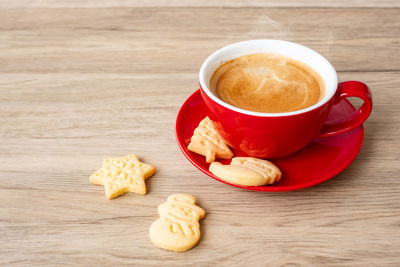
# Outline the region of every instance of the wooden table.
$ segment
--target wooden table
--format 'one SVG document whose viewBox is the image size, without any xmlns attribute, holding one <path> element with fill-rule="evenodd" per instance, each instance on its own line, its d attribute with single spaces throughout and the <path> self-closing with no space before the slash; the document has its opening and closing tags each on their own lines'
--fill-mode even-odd
<svg viewBox="0 0 400 267">
<path fill-rule="evenodd" d="M 400 88 L 400 2 L 395 0 L 349 1 L 342 0 L 258 1 L 157 1 L 116 0 L 102 1 L 2 0 L 0 6 L 0 263 L 7 265 L 111 265 L 115 264 L 156 265 L 245 265 L 249 266 L 282 265 L 399 266 L 400 262 Z M 176 115 L 182 103 L 197 87 L 197 74 L 202 61 L 215 50 L 230 43 L 255 38 L 275 38 L 298 42 L 316 50 L 329 59 L 337 69 L 340 80 L 359 80 L 369 84 L 374 100 L 374 111 L 365 125 L 365 138 L 362 150 L 352 165 L 333 179 L 311 188 L 295 192 L 275 193 L 250 192 L 219 183 L 195 169 L 181 153 L 175 141 L 174 126 Z M 208 212 L 201 225 L 202 238 L 197 247 L 184 253 L 168 252 L 153 246 L 148 237 L 149 225 L 158 218 L 157 207 L 171 194 L 178 192 L 190 193 L 198 198 L 199 205 Z M 88 181 L 89 175 L 98 168 L 104 156 L 121 156 L 136 152 L 145 161 L 157 165 L 158 173 L 148 181 L 148 195 L 128 194 L 110 201 L 105 198 L 102 187 L 91 185 Z"/>
</svg>

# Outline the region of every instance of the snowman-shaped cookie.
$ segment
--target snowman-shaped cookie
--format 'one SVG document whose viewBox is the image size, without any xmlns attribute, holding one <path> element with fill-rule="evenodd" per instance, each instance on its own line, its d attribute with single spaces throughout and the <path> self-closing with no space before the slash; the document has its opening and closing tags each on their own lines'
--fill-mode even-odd
<svg viewBox="0 0 400 267">
<path fill-rule="evenodd" d="M 161 217 L 151 225 L 149 233 L 151 241 L 157 246 L 168 250 L 177 251 L 184 251 L 189 249 L 196 245 L 200 238 L 200 229 L 199 220 L 205 217 L 205 211 L 195 204 L 196 200 L 195 197 L 187 194 L 175 194 L 168 197 L 167 202 L 166 202 L 158 206 L 158 212 Z"/>
</svg>

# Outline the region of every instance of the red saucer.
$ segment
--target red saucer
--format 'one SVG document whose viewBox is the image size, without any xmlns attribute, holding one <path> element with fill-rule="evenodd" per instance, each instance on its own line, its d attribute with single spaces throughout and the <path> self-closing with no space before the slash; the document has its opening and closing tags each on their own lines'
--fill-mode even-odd
<svg viewBox="0 0 400 267">
<path fill-rule="evenodd" d="M 334 136 L 319 138 L 314 139 L 310 144 L 295 154 L 276 160 L 271 161 L 281 169 L 283 174 L 282 179 L 277 183 L 273 185 L 261 186 L 245 186 L 232 184 L 222 180 L 208 171 L 209 165 L 205 160 L 205 157 L 187 150 L 187 146 L 189 143 L 194 130 L 202 119 L 207 116 L 207 108 L 204 103 L 199 90 L 196 90 L 185 102 L 178 113 L 176 121 L 176 139 L 179 146 L 183 153 L 191 163 L 201 171 L 214 179 L 233 186 L 250 190 L 261 191 L 289 191 L 301 189 L 309 187 L 330 179 L 345 169 L 355 159 L 361 148 L 364 134 L 363 126 L 360 126 L 350 131 Z M 339 120 L 355 110 L 353 106 L 347 100 L 343 100 L 338 104 L 333 106 L 328 117 L 328 121 Z M 224 164 L 229 164 L 231 160 L 217 160 Z M 247 156 L 238 154 L 233 150 L 235 156 Z"/>
</svg>

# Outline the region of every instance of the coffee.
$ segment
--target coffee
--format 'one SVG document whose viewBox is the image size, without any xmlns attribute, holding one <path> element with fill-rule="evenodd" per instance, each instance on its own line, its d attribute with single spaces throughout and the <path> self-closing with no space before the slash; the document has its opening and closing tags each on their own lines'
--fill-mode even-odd
<svg viewBox="0 0 400 267">
<path fill-rule="evenodd" d="M 212 92 L 225 102 L 234 106 L 247 110 L 268 113 L 278 113 L 294 111 L 306 108 L 315 104 L 323 98 L 325 94 L 325 86 L 323 80 L 317 72 L 305 64 L 296 60 L 280 55 L 268 53 L 259 53 L 239 57 L 225 63 L 218 68 L 214 73 L 210 82 L 210 87 Z"/>
</svg>

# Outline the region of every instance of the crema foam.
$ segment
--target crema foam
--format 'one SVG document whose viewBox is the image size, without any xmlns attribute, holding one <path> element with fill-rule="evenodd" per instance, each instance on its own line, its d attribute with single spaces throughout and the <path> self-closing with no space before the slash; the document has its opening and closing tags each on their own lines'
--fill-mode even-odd
<svg viewBox="0 0 400 267">
<path fill-rule="evenodd" d="M 260 53 L 242 56 L 229 61 L 221 65 L 214 73 L 211 79 L 210 84 L 211 91 L 222 100 L 227 103 L 242 109 L 259 112 L 268 113 L 280 113 L 294 111 L 303 109 L 313 105 L 322 100 L 325 94 L 325 86 L 321 77 L 314 69 L 303 63 L 285 56 L 267 53 Z"/>
</svg>

